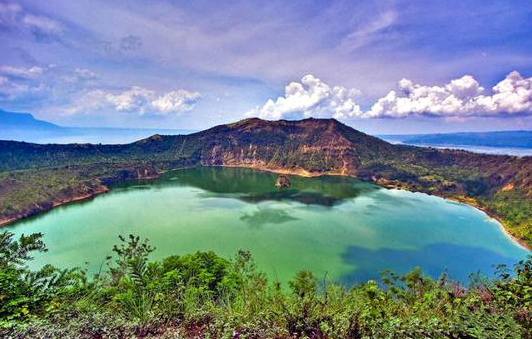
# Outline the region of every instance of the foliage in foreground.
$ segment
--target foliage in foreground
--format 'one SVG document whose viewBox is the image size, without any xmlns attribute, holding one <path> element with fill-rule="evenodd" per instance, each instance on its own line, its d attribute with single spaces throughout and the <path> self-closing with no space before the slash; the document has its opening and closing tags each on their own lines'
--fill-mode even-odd
<svg viewBox="0 0 532 339">
<path fill-rule="evenodd" d="M 249 253 L 241 250 L 232 260 L 223 259 L 212 252 L 202 252 L 181 256 L 170 256 L 161 261 L 149 261 L 148 256 L 153 250 L 147 241 L 131 236 L 114 247 L 115 259 L 108 258 L 108 270 L 89 279 L 85 272 L 78 269 L 62 270 L 49 266 L 33 273 L 26 267 L 32 252 L 46 251 L 40 233 L 14 240 L 12 233 L 0 233 L 0 336 L 7 338 L 287 338 L 532 338 L 532 259 L 516 264 L 513 273 L 501 266 L 496 280 L 473 276 L 467 288 L 443 276 L 436 280 L 425 277 L 418 268 L 403 276 L 387 273 L 382 277 L 382 284 L 372 281 L 349 288 L 341 286 L 320 284 L 310 271 L 300 271 L 289 284 L 289 289 L 282 289 L 279 283 L 269 284 L 265 276 L 256 269 Z"/>
</svg>

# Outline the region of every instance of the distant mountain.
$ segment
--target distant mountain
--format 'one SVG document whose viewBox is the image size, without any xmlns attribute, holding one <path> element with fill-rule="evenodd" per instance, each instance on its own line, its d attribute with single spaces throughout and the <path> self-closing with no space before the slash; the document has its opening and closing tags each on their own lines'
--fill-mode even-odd
<svg viewBox="0 0 532 339">
<path fill-rule="evenodd" d="M 454 133 L 432 134 L 404 135 L 385 135 L 379 136 L 384 139 L 394 142 L 400 142 L 405 144 L 420 145 L 443 146 L 478 146 L 508 148 L 532 148 L 532 131 L 504 131 L 482 132 L 468 132 Z"/>
<path fill-rule="evenodd" d="M 193 131 L 187 130 L 163 129 L 149 129 L 115 128 L 79 127 L 65 127 L 41 120 L 35 119 L 31 113 L 18 113 L 5 111 L 0 109 L 0 140 L 8 140 L 41 143 L 105 143 L 114 144 L 134 142 L 135 141 L 157 133 L 172 134 L 188 134 Z"/>
<path fill-rule="evenodd" d="M 59 126 L 45 121 L 39 120 L 34 118 L 32 114 L 28 113 L 18 113 L 5 111 L 0 109 L 0 130 L 18 130 L 27 129 L 36 131 L 37 130 L 50 130 L 57 131 L 63 128 Z"/>
</svg>

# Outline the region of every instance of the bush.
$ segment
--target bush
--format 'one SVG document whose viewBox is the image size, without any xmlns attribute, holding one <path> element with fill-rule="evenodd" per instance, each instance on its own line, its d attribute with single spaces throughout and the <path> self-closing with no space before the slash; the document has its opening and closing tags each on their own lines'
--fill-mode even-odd
<svg viewBox="0 0 532 339">
<path fill-rule="evenodd" d="M 279 282 L 269 284 L 264 274 L 257 270 L 249 252 L 241 251 L 230 261 L 210 252 L 199 252 L 182 256 L 174 255 L 159 261 L 148 261 L 149 254 L 154 250 L 147 241 L 134 236 L 120 237 L 120 244 L 114 247 L 115 259 L 109 258 L 107 271 L 90 278 L 80 269 L 62 270 L 47 266 L 36 272 L 29 271 L 26 264 L 32 253 L 46 250 L 39 234 L 14 240 L 12 234 L 3 232 L 0 236 L 0 267 L 1 333 L 8 338 L 286 338 L 532 338 L 532 259 L 518 263 L 512 272 L 506 267 L 499 267 L 497 280 L 473 275 L 469 286 L 463 286 L 443 275 L 437 280 L 423 275 L 419 267 L 405 275 L 396 275 L 391 272 L 384 272 L 381 282 L 371 281 L 351 287 L 320 284 L 310 271 L 300 271 L 284 289 Z"/>
</svg>

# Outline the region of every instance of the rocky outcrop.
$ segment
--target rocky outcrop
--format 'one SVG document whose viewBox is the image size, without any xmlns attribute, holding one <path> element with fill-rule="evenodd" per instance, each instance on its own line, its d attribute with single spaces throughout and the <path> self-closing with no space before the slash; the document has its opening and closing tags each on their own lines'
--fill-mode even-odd
<svg viewBox="0 0 532 339">
<path fill-rule="evenodd" d="M 284 175 L 280 175 L 277 179 L 275 183 L 275 185 L 277 188 L 290 187 L 291 183 L 291 182 L 288 176 Z"/>
<path fill-rule="evenodd" d="M 361 157 L 376 156 L 371 150 L 387 148 L 389 144 L 381 140 L 349 128 L 335 120 L 313 119 L 308 119 L 300 121 L 266 121 L 259 119 L 251 118 L 233 124 L 218 126 L 194 135 L 186 136 L 186 145 L 201 145 L 200 156 L 200 164 L 206 166 L 230 166 L 249 167 L 270 170 L 285 170 L 293 173 L 306 172 L 312 174 L 338 174 L 354 176 L 362 164 Z"/>
<path fill-rule="evenodd" d="M 137 166 L 131 166 L 117 170 L 116 172 L 111 174 L 110 176 L 104 177 L 100 179 L 105 185 L 110 185 L 119 182 L 127 181 L 132 180 L 149 179 L 153 179 L 158 177 L 159 175 L 157 171 L 153 166 L 147 165 L 141 165 Z"/>
</svg>

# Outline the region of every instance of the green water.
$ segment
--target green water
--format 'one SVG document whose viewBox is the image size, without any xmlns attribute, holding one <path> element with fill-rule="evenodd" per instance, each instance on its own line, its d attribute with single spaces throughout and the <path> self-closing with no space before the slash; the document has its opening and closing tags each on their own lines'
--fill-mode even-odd
<svg viewBox="0 0 532 339">
<path fill-rule="evenodd" d="M 403 273 L 420 265 L 427 274 L 438 277 L 444 269 L 455 279 L 465 280 L 469 274 L 478 270 L 491 274 L 494 264 L 513 264 L 529 254 L 506 237 L 497 224 L 484 213 L 471 207 L 424 194 L 385 189 L 349 178 L 337 177 L 306 178 L 291 176 L 292 187 L 280 190 L 274 187 L 277 174 L 246 169 L 205 167 L 168 172 L 156 181 L 137 182 L 114 187 L 111 192 L 85 202 L 66 205 L 39 216 L 15 224 L 7 228 L 16 233 L 42 232 L 50 251 L 35 258 L 34 266 L 51 263 L 61 267 L 83 266 L 86 261 L 91 272 L 97 271 L 119 235 L 132 233 L 148 238 L 157 249 L 153 255 L 154 259 L 169 255 L 211 250 L 225 257 L 232 257 L 240 249 L 250 250 L 260 268 L 272 278 L 285 282 L 299 270 L 308 268 L 321 278 L 326 276 L 328 280 L 348 284 L 378 277 L 380 271 L 389 269 Z"/>
</svg>

